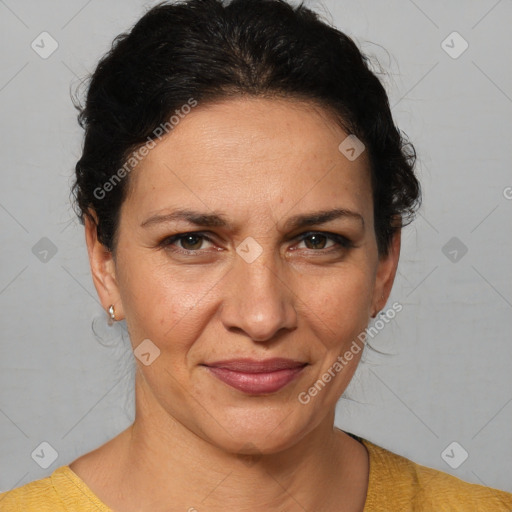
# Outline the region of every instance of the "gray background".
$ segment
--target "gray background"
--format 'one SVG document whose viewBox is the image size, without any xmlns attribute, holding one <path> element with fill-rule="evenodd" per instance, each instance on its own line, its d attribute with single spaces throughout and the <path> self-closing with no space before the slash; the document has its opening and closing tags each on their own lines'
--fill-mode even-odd
<svg viewBox="0 0 512 512">
<path fill-rule="evenodd" d="M 398 300 L 404 308 L 372 341 L 373 347 L 393 354 L 385 357 L 368 350 L 345 396 L 338 405 L 336 424 L 415 461 L 477 483 L 512 491 L 512 381 L 511 370 L 512 246 L 511 237 L 512 184 L 510 140 L 512 120 L 511 1 L 363 1 L 327 0 L 308 3 L 355 39 L 363 51 L 375 56 L 387 73 L 383 75 L 397 125 L 409 135 L 419 153 L 418 171 L 424 190 L 424 205 L 415 223 L 405 230 L 399 271 L 389 305 Z M 89 72 L 117 34 L 129 28 L 154 2 L 110 0 L 26 1 L 0 0 L 1 65 L 0 70 L 1 147 L 0 234 L 0 300 L 1 322 L 0 373 L 0 492 L 43 477 L 115 436 L 133 421 L 133 358 L 122 323 L 109 329 L 91 280 L 82 228 L 74 218 L 69 201 L 70 180 L 83 140 L 69 92 Z M 30 46 L 46 30 L 58 43 L 58 49 L 44 60 Z M 455 470 L 440 455 L 453 440 L 470 454 Z M 45 469 L 35 453 L 52 454 L 45 441 L 57 451 L 57 459 Z M 449 460 L 460 462 L 463 451 L 456 445 Z M 461 55 L 465 39 L 469 46 Z M 455 30 L 463 37 L 449 36 Z M 52 47 L 46 38 L 45 51 Z"/>
</svg>

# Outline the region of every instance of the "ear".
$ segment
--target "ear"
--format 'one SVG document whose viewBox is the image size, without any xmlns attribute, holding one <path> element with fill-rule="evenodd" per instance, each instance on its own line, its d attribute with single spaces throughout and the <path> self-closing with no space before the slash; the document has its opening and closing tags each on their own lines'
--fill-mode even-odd
<svg viewBox="0 0 512 512">
<path fill-rule="evenodd" d="M 94 220 L 93 222 L 87 215 L 84 217 L 85 227 L 85 235 L 92 277 L 94 284 L 103 307 L 107 312 L 111 304 L 115 309 L 116 320 L 123 320 L 123 310 L 115 272 L 115 262 L 112 253 L 97 239 L 97 227 L 98 221 L 97 216 L 94 210 L 88 209 Z"/>
<path fill-rule="evenodd" d="M 372 304 L 372 318 L 375 318 L 379 311 L 381 311 L 385 305 L 391 292 L 397 269 L 399 259 L 401 243 L 401 230 L 399 227 L 395 232 L 392 238 L 387 255 L 380 257 L 377 269 Z"/>
</svg>

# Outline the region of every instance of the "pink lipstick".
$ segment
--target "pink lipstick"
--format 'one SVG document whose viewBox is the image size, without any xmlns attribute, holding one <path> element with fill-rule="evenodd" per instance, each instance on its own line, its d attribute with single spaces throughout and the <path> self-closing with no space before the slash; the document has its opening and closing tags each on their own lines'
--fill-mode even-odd
<svg viewBox="0 0 512 512">
<path fill-rule="evenodd" d="M 209 363 L 205 365 L 212 374 L 220 380 L 234 388 L 249 394 L 266 394 L 276 392 L 285 386 L 297 377 L 307 364 L 303 362 L 282 358 L 273 358 L 259 361 L 252 359 L 238 359 L 219 361 Z"/>
</svg>

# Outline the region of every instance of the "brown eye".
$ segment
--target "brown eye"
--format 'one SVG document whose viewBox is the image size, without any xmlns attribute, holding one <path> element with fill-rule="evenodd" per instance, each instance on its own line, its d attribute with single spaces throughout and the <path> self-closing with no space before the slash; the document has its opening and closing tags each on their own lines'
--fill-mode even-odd
<svg viewBox="0 0 512 512">
<path fill-rule="evenodd" d="M 209 237 L 202 233 L 196 232 L 186 233 L 179 234 L 166 238 L 160 242 L 160 246 L 176 252 L 180 252 L 185 253 L 197 251 L 204 252 L 205 247 L 203 247 L 204 242 L 208 243 L 212 243 Z"/>
<path fill-rule="evenodd" d="M 343 236 L 338 234 L 325 232 L 309 232 L 300 236 L 300 241 L 299 245 L 303 243 L 306 249 L 321 253 L 326 253 L 332 251 L 342 251 L 354 247 L 353 243 L 350 240 Z"/>
<path fill-rule="evenodd" d="M 327 242 L 328 237 L 324 235 L 320 234 L 315 234 L 309 235 L 303 239 L 308 249 L 324 249 Z M 309 241 L 309 246 L 308 244 Z"/>
<path fill-rule="evenodd" d="M 204 237 L 198 235 L 191 234 L 181 237 L 179 240 L 183 249 L 188 250 L 199 250 L 203 242 Z"/>
</svg>

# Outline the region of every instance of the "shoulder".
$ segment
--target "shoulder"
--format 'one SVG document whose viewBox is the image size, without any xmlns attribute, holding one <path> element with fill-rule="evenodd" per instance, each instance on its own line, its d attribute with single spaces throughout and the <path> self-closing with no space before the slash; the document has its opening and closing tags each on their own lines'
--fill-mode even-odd
<svg viewBox="0 0 512 512">
<path fill-rule="evenodd" d="M 10 491 L 0 494 L 0 510 L 7 512 L 27 512 L 38 511 L 45 512 L 66 510 L 59 508 L 60 500 L 55 490 L 52 485 L 52 476 L 34 481 Z"/>
<path fill-rule="evenodd" d="M 498 512 L 512 512 L 512 494 L 492 488 L 466 482 L 452 475 L 416 463 L 404 457 L 389 451 L 366 440 L 361 439 L 368 451 L 370 459 L 370 471 L 366 505 L 364 512 L 383 510 L 386 505 L 397 511 L 415 510 L 420 511 L 435 510 L 439 512 L 447 511 Z"/>
<path fill-rule="evenodd" d="M 90 511 L 93 504 L 95 512 L 111 512 L 108 508 L 98 500 L 76 474 L 66 465 L 58 468 L 48 477 L 34 481 L 4 493 L 0 494 L 0 511 L 5 512 L 75 512 Z"/>
</svg>

